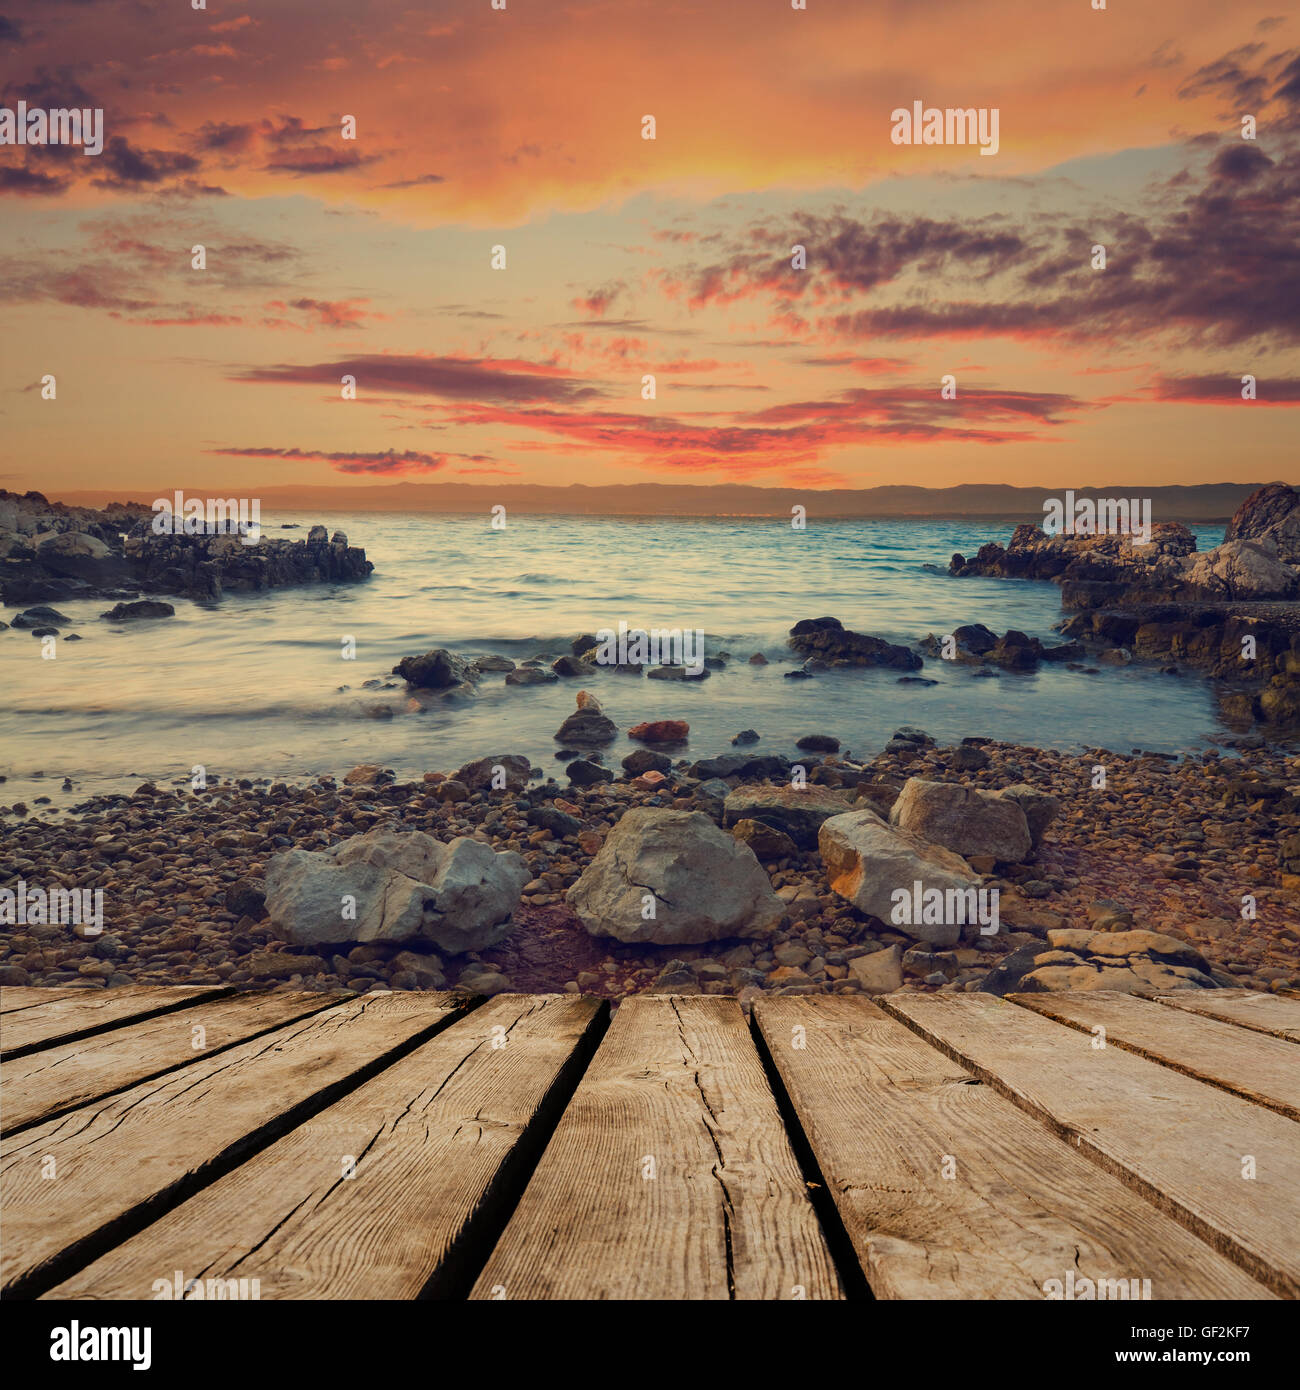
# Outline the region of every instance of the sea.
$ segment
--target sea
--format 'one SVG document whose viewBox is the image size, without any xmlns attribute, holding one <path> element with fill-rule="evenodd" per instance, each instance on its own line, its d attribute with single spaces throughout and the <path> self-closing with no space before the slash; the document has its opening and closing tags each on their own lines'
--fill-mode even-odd
<svg viewBox="0 0 1300 1390">
<path fill-rule="evenodd" d="M 368 582 L 227 595 L 215 604 L 173 598 L 175 617 L 118 625 L 102 621 L 103 599 L 55 604 L 71 619 L 52 659 L 42 659 L 42 642 L 17 628 L 0 635 L 0 799 L 66 808 L 87 796 L 191 777 L 303 780 L 376 762 L 406 780 L 489 755 L 519 753 L 563 780 L 554 734 L 585 686 L 623 732 L 604 755 L 611 766 L 633 747 L 625 730 L 646 719 L 685 719 L 692 758 L 729 752 L 732 735 L 749 727 L 761 736 L 747 751 L 793 754 L 801 735 L 831 733 L 854 755 L 872 756 L 900 725 L 919 726 L 943 744 L 974 735 L 1065 750 L 1197 750 L 1222 733 L 1209 686 L 1193 673 L 1172 677 L 1153 665 L 1104 666 L 1094 675 L 1047 664 L 1034 673 L 981 678 L 969 667 L 927 658 L 921 673 L 936 685 L 900 684 L 901 671 L 874 668 L 828 671 L 804 681 L 783 678 L 796 663 L 787 632 L 800 619 L 834 615 L 849 629 L 905 644 L 974 621 L 1052 641 L 1062 616 L 1057 585 L 1040 581 L 950 577 L 945 570 L 954 551 L 971 555 L 986 541 L 1006 542 L 1014 523 L 963 519 L 814 521 L 801 530 L 781 518 L 662 518 L 514 515 L 498 530 L 485 515 L 263 513 L 264 535 L 300 539 L 313 522 L 344 531 L 376 566 Z M 706 656 L 730 655 L 727 667 L 698 682 L 664 682 L 610 672 L 538 686 L 507 686 L 501 674 L 487 674 L 472 697 L 409 713 L 404 685 L 391 671 L 401 658 L 442 646 L 467 657 L 496 652 L 517 662 L 569 653 L 575 635 L 620 627 L 703 630 Z M 1202 550 L 1222 541 L 1222 525 L 1193 527 Z"/>
</svg>

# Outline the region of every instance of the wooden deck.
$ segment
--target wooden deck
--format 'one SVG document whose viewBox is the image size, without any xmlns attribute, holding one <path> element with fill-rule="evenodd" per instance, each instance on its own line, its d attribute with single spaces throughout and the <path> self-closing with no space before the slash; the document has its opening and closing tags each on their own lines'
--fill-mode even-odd
<svg viewBox="0 0 1300 1390">
<path fill-rule="evenodd" d="M 200 1282 L 190 1296 L 235 1296 L 241 1280 L 262 1299 L 1043 1299 L 1051 1281 L 1149 1280 L 1152 1299 L 1274 1299 L 1300 1292 L 1300 999 L 1227 990 L 1145 999 L 1112 994 L 787 996 L 758 1000 L 749 1021 L 733 998 L 631 997 L 614 1016 L 594 997 L 504 995 L 482 1002 L 439 993 L 239 994 L 226 988 L 0 991 L 1 1287 L 6 1298 L 152 1299 L 157 1281 Z"/>
</svg>

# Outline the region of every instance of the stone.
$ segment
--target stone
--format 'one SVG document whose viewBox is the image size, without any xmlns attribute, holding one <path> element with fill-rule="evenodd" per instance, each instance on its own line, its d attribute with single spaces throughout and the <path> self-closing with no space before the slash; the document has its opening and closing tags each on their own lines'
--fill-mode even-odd
<svg viewBox="0 0 1300 1390">
<path fill-rule="evenodd" d="M 757 732 L 751 729 L 746 729 L 741 731 L 730 740 L 732 746 L 741 746 L 751 744 L 759 741 L 759 736 Z"/>
<path fill-rule="evenodd" d="M 353 768 L 344 776 L 343 780 L 346 785 L 359 785 L 372 786 L 377 785 L 385 780 L 385 769 L 376 764 L 362 764 Z"/>
<path fill-rule="evenodd" d="M 612 781 L 614 775 L 611 770 L 584 759 L 576 759 L 567 765 L 567 772 L 570 783 L 575 786 L 591 786 L 599 783 Z"/>
<path fill-rule="evenodd" d="M 1300 594 L 1300 570 L 1278 558 L 1277 552 L 1267 544 L 1255 540 L 1239 539 L 1228 541 L 1197 557 L 1186 576 L 1186 582 L 1207 597 L 1246 601 L 1289 600 Z"/>
<path fill-rule="evenodd" d="M 798 854 L 798 848 L 790 837 L 780 830 L 756 820 L 742 818 L 732 826 L 731 832 L 736 839 L 748 845 L 760 860 L 778 860 Z"/>
<path fill-rule="evenodd" d="M 954 749 L 949 759 L 950 764 L 955 770 L 970 771 L 981 770 L 989 766 L 992 757 L 982 748 L 971 746 L 961 745 Z"/>
<path fill-rule="evenodd" d="M 678 743 L 686 740 L 689 733 L 689 723 L 681 720 L 660 720 L 639 723 L 628 731 L 629 738 L 648 743 Z"/>
<path fill-rule="evenodd" d="M 625 942 L 685 944 L 735 938 L 767 937 L 785 913 L 753 851 L 722 831 L 704 814 L 641 806 L 627 811 L 609 833 L 598 854 L 566 896 L 566 900 L 592 936 L 610 936 Z M 647 903 L 655 915 L 642 916 Z"/>
<path fill-rule="evenodd" d="M 532 686 L 559 681 L 558 677 L 554 671 L 527 665 L 521 665 L 505 675 L 505 684 L 512 686 Z"/>
<path fill-rule="evenodd" d="M 802 750 L 834 753 L 840 751 L 840 740 L 834 736 L 823 734 L 811 734 L 804 736 L 797 740 L 796 747 Z"/>
<path fill-rule="evenodd" d="M 865 992 L 876 994 L 888 993 L 901 989 L 903 984 L 902 949 L 895 945 L 855 957 L 848 962 L 849 977 L 858 983 Z"/>
<path fill-rule="evenodd" d="M 511 851 L 498 852 L 477 840 L 459 837 L 444 844 L 421 832 L 378 827 L 319 852 L 294 849 L 272 857 L 266 867 L 266 908 L 274 928 L 294 944 L 423 940 L 452 954 L 484 949 L 503 938 L 511 928 L 510 919 L 530 874 L 521 856 Z M 355 900 L 355 916 L 344 917 L 346 899 Z"/>
<path fill-rule="evenodd" d="M 959 855 L 990 855 L 999 862 L 1019 863 L 1029 855 L 1032 845 L 1026 814 L 1015 801 L 960 784 L 935 782 L 915 777 L 907 780 L 890 814 L 890 823 Z"/>
<path fill-rule="evenodd" d="M 1032 849 L 1038 848 L 1049 825 L 1060 811 L 1060 798 L 1027 785 L 1018 784 L 998 791 L 995 795 L 1016 803 L 1024 813 L 1029 830 Z"/>
<path fill-rule="evenodd" d="M 723 826 L 731 829 L 743 820 L 758 821 L 783 833 L 798 847 L 808 849 L 815 848 L 820 827 L 828 818 L 851 811 L 853 804 L 848 794 L 818 785 L 796 787 L 788 785 L 743 786 L 728 792 L 723 809 Z"/>
<path fill-rule="evenodd" d="M 837 618 L 826 617 L 799 621 L 789 632 L 789 644 L 799 655 L 824 661 L 831 666 L 880 666 L 909 670 L 919 669 L 923 664 L 921 658 L 907 648 L 870 636 L 846 630 Z"/>
<path fill-rule="evenodd" d="M 499 754 L 469 762 L 456 772 L 453 780 L 462 784 L 471 792 L 485 789 L 518 791 L 526 787 L 530 774 L 530 763 L 528 758 L 522 755 L 511 754 L 505 755 Z"/>
<path fill-rule="evenodd" d="M 1224 537 L 1225 543 L 1243 539 L 1271 544 L 1279 560 L 1289 565 L 1300 566 L 1300 492 L 1284 483 L 1272 483 L 1261 487 L 1243 502 L 1228 524 Z"/>
<path fill-rule="evenodd" d="M 618 731 L 615 723 L 598 709 L 585 704 L 567 716 L 553 737 L 566 746 L 593 747 L 605 745 L 616 739 Z"/>
<path fill-rule="evenodd" d="M 465 683 L 470 680 L 473 673 L 471 664 L 443 649 L 434 649 L 421 655 L 405 657 L 392 669 L 392 673 L 400 676 L 412 687 L 424 689 L 444 689 Z"/>
<path fill-rule="evenodd" d="M 111 609 L 100 614 L 100 618 L 112 621 L 133 621 L 147 619 L 154 619 L 174 616 L 175 610 L 171 604 L 154 600 L 140 600 L 131 602 L 120 602 Z"/>
<path fill-rule="evenodd" d="M 962 925 L 956 922 L 896 924 L 892 923 L 893 895 L 897 889 L 912 894 L 915 882 L 921 882 L 923 891 L 936 888 L 941 891 L 977 889 L 980 881 L 962 858 L 941 846 L 929 844 L 909 831 L 889 825 L 872 811 L 860 810 L 830 818 L 821 825 L 819 845 L 831 890 L 860 909 L 912 938 L 943 946 L 956 945 L 962 934 Z"/>
<path fill-rule="evenodd" d="M 630 776 L 639 776 L 650 771 L 666 774 L 672 767 L 671 759 L 667 755 L 643 748 L 635 750 L 623 758 L 621 765 Z"/>
<path fill-rule="evenodd" d="M 462 971 L 457 981 L 457 990 L 488 996 L 508 992 L 514 988 L 508 976 L 487 963 L 479 962 L 470 962 Z"/>
<path fill-rule="evenodd" d="M 422 953 L 406 950 L 395 954 L 389 964 L 394 972 L 408 972 L 412 975 L 415 987 L 422 989 L 440 990 L 446 988 L 447 983 L 440 957 L 431 953 Z"/>
<path fill-rule="evenodd" d="M 267 951 L 253 952 L 244 965 L 253 980 L 276 979 L 287 979 L 295 974 L 307 976 L 328 972 L 331 966 L 319 955 L 283 953 Z"/>
</svg>

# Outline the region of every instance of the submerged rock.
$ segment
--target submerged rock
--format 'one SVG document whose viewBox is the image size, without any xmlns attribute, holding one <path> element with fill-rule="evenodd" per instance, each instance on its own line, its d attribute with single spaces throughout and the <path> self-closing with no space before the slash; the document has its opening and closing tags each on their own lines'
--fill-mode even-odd
<svg viewBox="0 0 1300 1390">
<path fill-rule="evenodd" d="M 830 666 L 879 666 L 910 670 L 920 669 L 923 660 L 908 648 L 867 635 L 846 630 L 838 619 L 830 617 L 800 620 L 789 632 L 789 645 L 803 657 L 818 658 Z"/>
</svg>

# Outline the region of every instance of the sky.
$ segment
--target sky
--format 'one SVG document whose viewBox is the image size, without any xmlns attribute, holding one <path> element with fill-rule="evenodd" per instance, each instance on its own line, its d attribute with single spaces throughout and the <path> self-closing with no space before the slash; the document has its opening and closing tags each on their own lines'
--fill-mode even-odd
<svg viewBox="0 0 1300 1390">
<path fill-rule="evenodd" d="M 48 0 L 7 12 L 0 1 L 0 106 L 103 108 L 104 148 L 0 145 L 0 487 L 256 495 L 259 486 L 416 482 L 547 483 L 731 482 L 805 488 L 999 482 L 1047 488 L 1300 479 L 1300 12 L 1207 0 L 1110 1 L 962 0 L 590 0 L 404 2 L 177 0 Z M 997 110 L 998 145 L 895 143 L 894 112 L 912 106 Z"/>
</svg>

